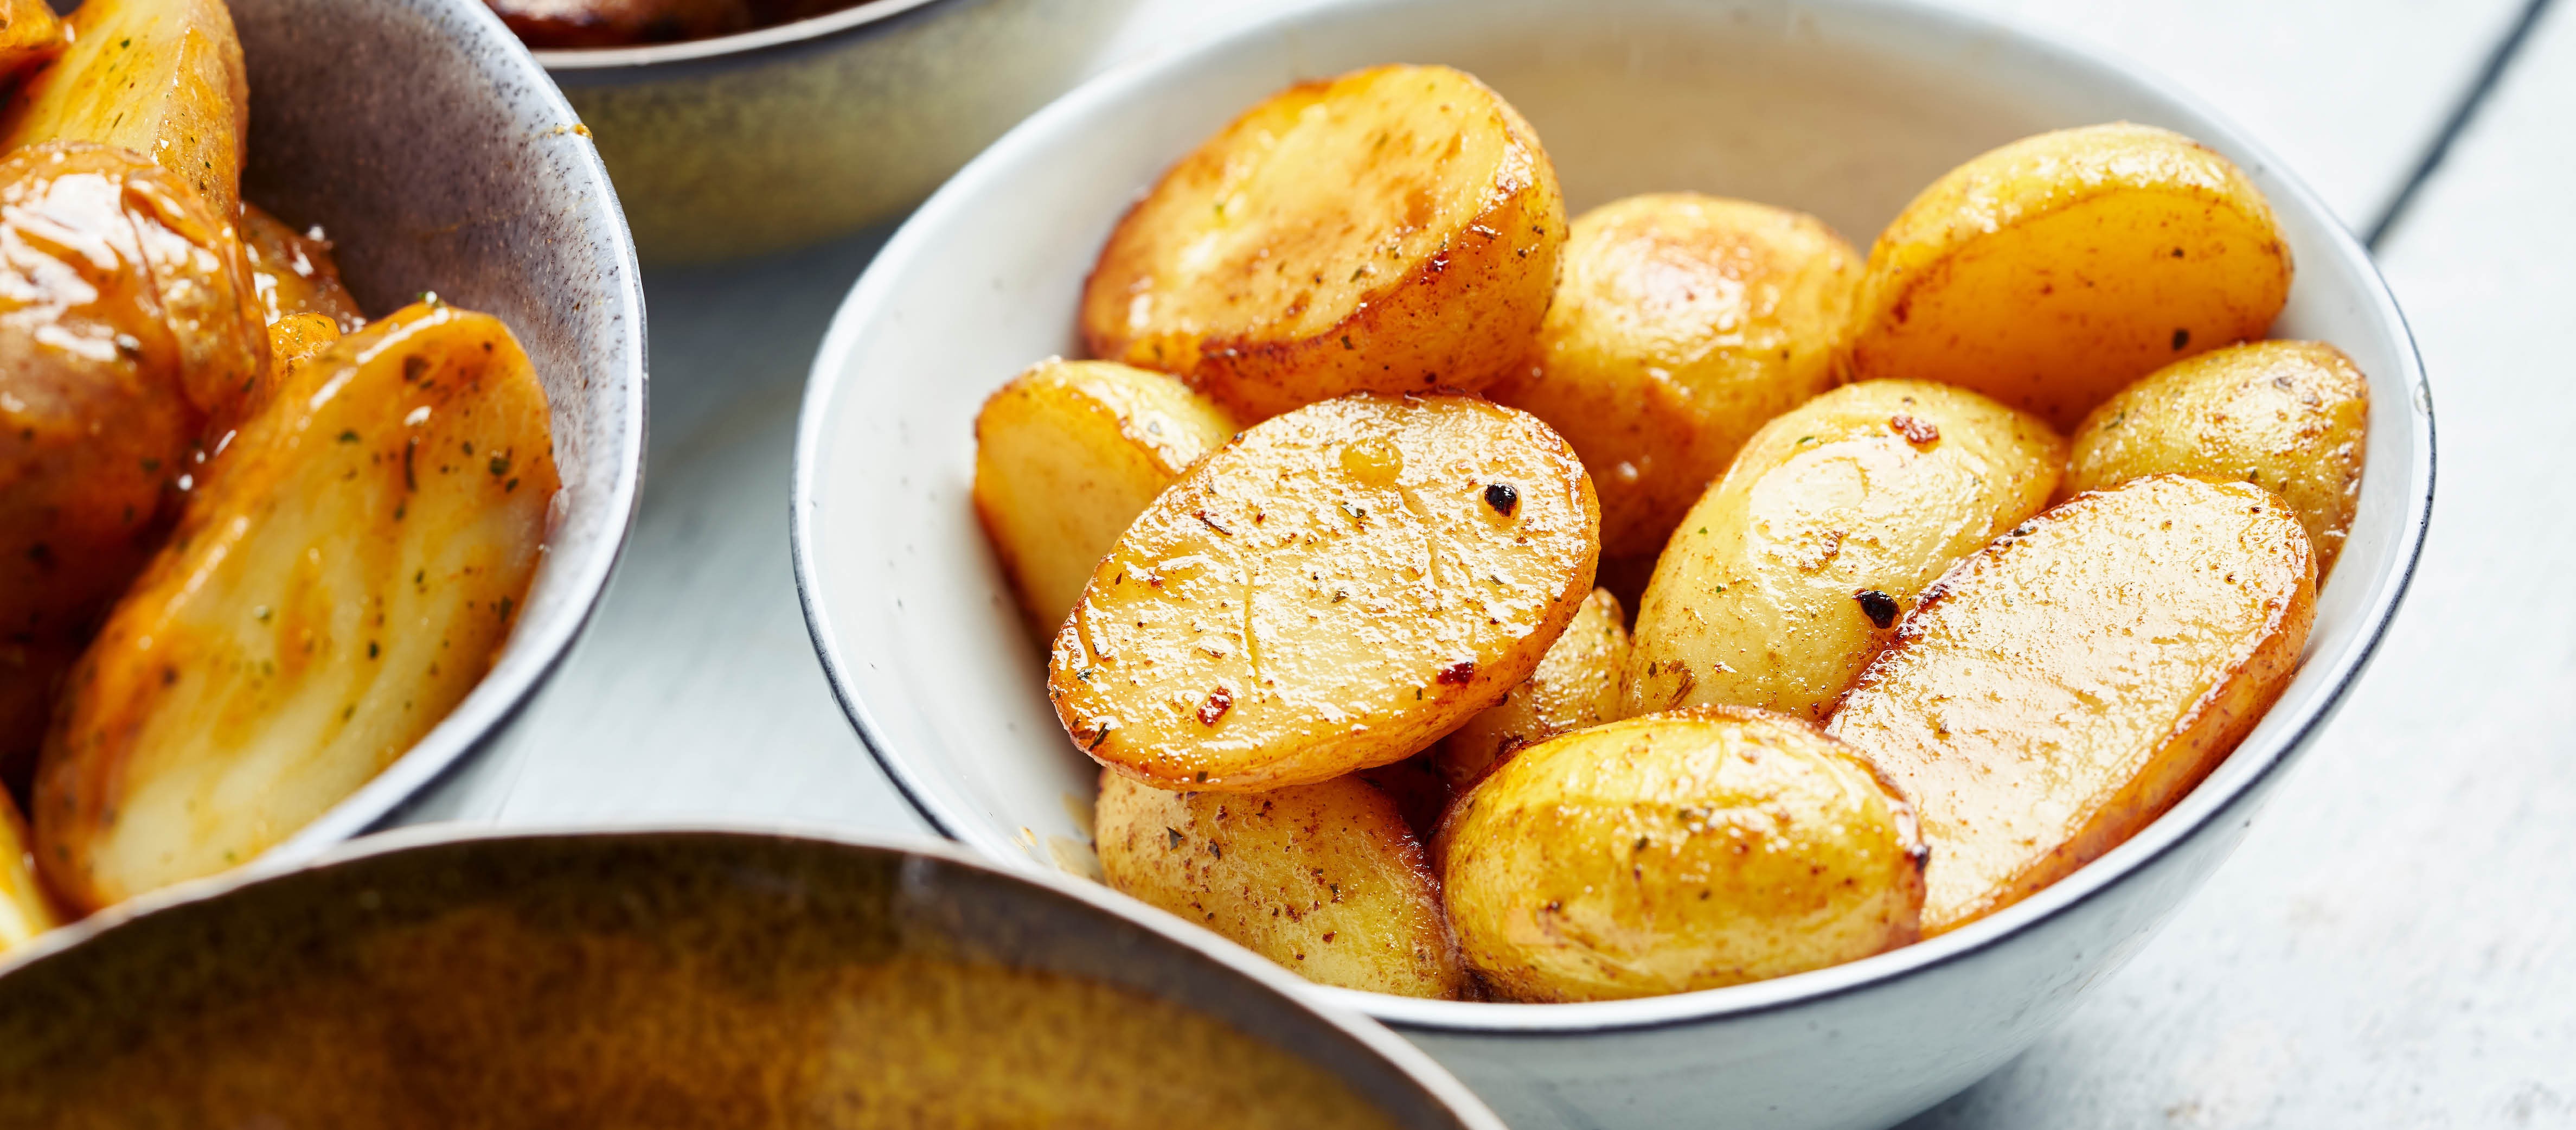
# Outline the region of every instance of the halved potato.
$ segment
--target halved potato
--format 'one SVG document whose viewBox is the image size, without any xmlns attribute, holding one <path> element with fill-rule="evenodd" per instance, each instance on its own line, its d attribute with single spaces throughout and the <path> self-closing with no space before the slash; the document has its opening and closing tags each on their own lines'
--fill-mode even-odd
<svg viewBox="0 0 2576 1130">
<path fill-rule="evenodd" d="M 1389 795 L 1353 776 L 1261 793 L 1197 793 L 1164 791 L 1104 770 L 1096 813 L 1097 846 L 1110 886 L 1220 933 L 1316 983 L 1406 996 L 1444 998 L 1458 996 L 1467 980 L 1442 910 L 1439 889 L 1413 834 Z"/>
<path fill-rule="evenodd" d="M 1081 332 L 1092 355 L 1183 375 L 1251 422 L 1345 393 L 1478 389 L 1526 360 L 1554 288 L 1567 223 L 1555 174 L 1532 129 L 1502 98 L 1469 75 L 1446 67 L 1384 66 L 1291 87 L 1249 111 L 1172 168 L 1115 228 L 1087 283 L 1080 311 Z"/>
<path fill-rule="evenodd" d="M 441 305 L 413 305 L 343 340 L 299 372 L 212 465 L 170 541 L 117 607 L 71 677 L 40 767 L 34 809 L 41 864 L 59 894 L 85 911 L 252 859 L 355 790 L 432 728 L 482 677 L 508 636 L 540 556 L 556 477 L 544 391 L 515 339 L 497 319 Z"/>
<path fill-rule="evenodd" d="M 1861 256 L 1814 216 L 1742 201 L 1680 193 L 1631 197 L 1596 209 L 1572 221 L 1561 280 L 1542 326 L 1535 361 L 1495 383 L 1491 398 L 1537 415 L 1571 442 L 1593 475 L 1603 510 L 1603 555 L 1617 557 L 1656 553 L 1708 483 L 1720 475 L 1746 440 L 1766 421 L 1829 388 L 1862 268 Z"/>
<path fill-rule="evenodd" d="M 1748 443 L 1726 475 L 1694 506 L 1663 555 L 1641 603 L 1627 669 L 1624 713 L 1631 715 L 1701 704 L 1753 706 L 1820 721 L 1921 592 L 1952 563 L 2045 507 L 2061 473 L 2066 445 L 2046 424 L 1973 393 L 1927 382 L 1884 381 L 1842 387 L 1772 421 Z"/>
<path fill-rule="evenodd" d="M 1848 360 L 1848 379 L 1906 378 L 1943 382 L 1979 391 L 2068 430 L 2122 386 L 2174 360 L 2263 335 L 2285 302 L 2292 275 L 2291 253 L 2266 201 L 2248 178 L 2223 156 L 2185 137 L 2158 128 L 2122 123 L 2044 133 L 1983 154 L 1947 174 L 1917 197 L 1881 235 L 1871 251 Z"/>
<path fill-rule="evenodd" d="M 300 233 L 257 205 L 243 203 L 240 230 L 255 288 L 268 324 L 274 325 L 291 314 L 319 314 L 329 317 L 342 334 L 364 327 L 366 321 L 353 296 L 342 284 L 330 242 L 317 229 Z"/>
<path fill-rule="evenodd" d="M 1590 485 L 1571 449 L 1535 418 L 1473 398 L 1356 396 L 1319 403 L 1254 426 L 1157 497 L 1104 558 L 1053 646 L 1048 693 L 1072 741 L 1104 765 L 1161 788 L 1248 792 L 1311 783 L 1411 756 L 1527 678 L 1591 590 L 1598 513 Z"/>
<path fill-rule="evenodd" d="M 1860 755 L 1804 721 L 1740 708 L 1701 708 L 1626 720 L 1558 737 L 1512 757 L 1457 803 L 1442 832 L 1442 874 L 1451 922 L 1470 965 L 1500 994 L 1523 1001 L 1568 1001 L 1637 997 L 1720 987 L 1851 961 L 1914 941 L 1923 892 L 1923 854 L 1910 812 Z"/>
<path fill-rule="evenodd" d="M 0 0 L 0 81 L 5 81 L 58 55 L 68 43 L 62 22 L 45 0 Z"/>
<path fill-rule="evenodd" d="M 1101 559 L 1140 512 L 1200 458 L 1229 441 L 1238 429 L 1230 414 L 1168 375 L 1109 362 L 1048 360 L 1030 368 L 990 397 L 977 416 L 973 503 L 1037 638 L 1048 639 L 1061 626 Z"/>
<path fill-rule="evenodd" d="M 84 0 L 67 20 L 73 39 L 59 57 L 32 77 L 9 108 L 0 150 L 55 141 L 86 141 L 122 148 L 159 164 L 196 190 L 217 217 L 229 224 L 241 212 L 239 185 L 248 120 L 246 69 L 235 29 L 223 0 Z"/>
<path fill-rule="evenodd" d="M 2271 491 L 2287 503 L 2309 537 L 2321 579 L 2330 571 L 2356 511 L 2363 467 L 2369 405 L 2366 379 L 2341 350 L 2319 342 L 2264 341 L 2223 349 L 2166 367 L 2129 387 L 2095 410 L 2075 435 L 2063 495 L 2102 489 L 2149 474 L 2172 473 L 2249 482 Z"/>
<path fill-rule="evenodd" d="M 2272 494 L 2251 485 L 2155 475 L 2064 503 L 1962 562 L 1936 584 L 1832 717 L 1828 730 L 1861 750 L 1915 802 L 1932 855 L 1923 930 L 1943 933 L 2013 904 L 2109 851 L 2180 799 L 2226 756 L 2270 707 L 2294 672 L 2314 614 L 2314 558 L 2295 516 Z"/>
<path fill-rule="evenodd" d="M 1526 681 L 1513 688 L 1502 701 L 1471 718 L 1434 747 L 1434 765 L 1453 788 L 1468 788 L 1520 749 L 1566 733 L 1620 718 L 1621 684 L 1630 646 L 1624 613 L 1615 595 L 1596 588 Z"/>
<path fill-rule="evenodd" d="M 6 790 L 0 790 L 0 955 L 62 922 L 39 878 L 28 844 L 27 830 L 14 801 Z"/>
</svg>

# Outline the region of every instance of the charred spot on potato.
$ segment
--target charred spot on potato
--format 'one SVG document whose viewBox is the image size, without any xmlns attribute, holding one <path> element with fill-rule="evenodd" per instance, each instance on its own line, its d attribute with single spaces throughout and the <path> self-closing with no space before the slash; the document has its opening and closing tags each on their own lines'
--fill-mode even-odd
<svg viewBox="0 0 2576 1130">
<path fill-rule="evenodd" d="M 1519 502 L 1519 495 L 1517 489 L 1509 483 L 1497 482 L 1487 486 L 1483 494 L 1484 499 L 1488 506 L 1504 517 L 1510 517 L 1515 513 Z"/>
<path fill-rule="evenodd" d="M 1471 660 L 1463 660 L 1441 669 L 1437 677 L 1438 682 L 1445 685 L 1464 685 L 1473 679 L 1477 669 L 1476 663 Z"/>
<path fill-rule="evenodd" d="M 1872 588 L 1855 592 L 1855 598 L 1863 612 L 1878 629 L 1885 629 L 1891 626 L 1900 610 L 1898 601 L 1887 593 Z"/>
<path fill-rule="evenodd" d="M 1909 414 L 1899 413 L 1890 417 L 1888 425 L 1910 444 L 1917 447 L 1927 447 L 1938 442 L 1941 437 L 1938 427 L 1931 422 Z"/>
<path fill-rule="evenodd" d="M 1227 688 L 1220 686 L 1211 690 L 1197 710 L 1198 721 L 1204 726 L 1214 727 L 1233 705 L 1233 697 Z"/>
<path fill-rule="evenodd" d="M 2173 333 L 2171 341 L 2171 348 L 2178 352 L 2187 348 L 2190 340 L 2190 331 L 2186 328 L 2177 328 Z"/>
</svg>

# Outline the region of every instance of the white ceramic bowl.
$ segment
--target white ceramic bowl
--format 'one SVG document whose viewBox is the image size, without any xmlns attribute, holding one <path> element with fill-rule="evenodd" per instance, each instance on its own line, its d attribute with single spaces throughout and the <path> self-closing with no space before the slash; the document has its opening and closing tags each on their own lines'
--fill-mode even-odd
<svg viewBox="0 0 2576 1130">
<path fill-rule="evenodd" d="M 2369 374 L 2374 402 L 2359 516 L 2322 596 L 2303 668 L 2277 706 L 2204 785 L 2130 842 L 2037 896 L 1964 929 L 1866 961 L 1745 986 L 1626 1002 L 1524 1005 L 1420 1001 L 1316 988 L 1392 1024 L 1446 1064 L 1516 1126 L 1886 1126 L 1959 1090 L 2026 1047 L 2138 948 L 2238 842 L 2277 771 L 2317 737 L 2369 657 L 2406 587 L 2430 510 L 2433 456 L 2430 400 L 2408 330 L 2364 250 L 2267 151 L 2200 104 L 2118 63 L 1980 18 L 1885 0 L 1590 0 L 1381 0 L 1300 13 L 1091 83 L 1022 124 L 949 182 L 886 247 L 846 302 L 817 359 L 802 417 L 794 479 L 793 548 L 810 627 L 835 689 L 864 739 L 907 795 L 943 831 L 990 857 L 1033 867 L 1080 866 L 1094 770 L 1064 738 L 1042 694 L 1042 658 L 1026 638 L 969 506 L 972 418 L 983 396 L 1034 359 L 1077 352 L 1072 313 L 1083 277 L 1111 224 L 1162 169 L 1244 108 L 1290 82 L 1383 62 L 1448 63 L 1479 74 L 1535 124 L 1576 211 L 1640 190 L 1695 189 L 1802 207 L 1863 242 L 1937 174 L 1985 149 L 2038 130 L 2119 119 L 2169 126 L 2237 160 L 2271 198 L 2295 253 L 2299 274 L 2276 334 L 2338 344 Z"/>
</svg>

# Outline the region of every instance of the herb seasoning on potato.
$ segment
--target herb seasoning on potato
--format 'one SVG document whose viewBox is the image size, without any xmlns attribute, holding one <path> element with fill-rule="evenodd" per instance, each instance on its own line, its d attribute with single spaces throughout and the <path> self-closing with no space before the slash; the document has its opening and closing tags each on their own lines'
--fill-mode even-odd
<svg viewBox="0 0 2576 1130">
<path fill-rule="evenodd" d="M 1596 588 L 1566 630 L 1548 650 L 1534 673 L 1495 705 L 1469 719 L 1434 747 L 1433 763 L 1439 775 L 1455 788 L 1467 788 L 1521 749 L 1565 733 L 1621 718 L 1620 693 L 1631 642 L 1623 611 L 1615 595 Z"/>
</svg>

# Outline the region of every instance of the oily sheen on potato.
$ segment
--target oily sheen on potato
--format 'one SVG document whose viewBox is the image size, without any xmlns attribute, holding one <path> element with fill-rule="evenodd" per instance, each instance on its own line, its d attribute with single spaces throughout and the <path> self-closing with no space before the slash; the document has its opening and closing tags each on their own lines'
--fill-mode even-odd
<svg viewBox="0 0 2576 1130">
<path fill-rule="evenodd" d="M 291 315 L 316 314 L 330 318 L 341 333 L 352 332 L 366 324 L 361 310 L 341 280 L 331 242 L 315 232 L 299 232 L 265 210 L 246 202 L 243 206 L 239 227 L 256 293 L 267 322 L 272 325 Z"/>
<path fill-rule="evenodd" d="M 1530 126 L 1494 92 L 1464 72 L 1437 66 L 1384 66 L 1291 87 L 1253 108 L 1177 164 L 1117 225 L 1085 286 L 1078 321 L 1091 355 L 1182 375 L 1251 422 L 1347 392 L 1476 391 L 1524 360 L 1553 292 L 1567 223 L 1555 174 Z"/>
<path fill-rule="evenodd" d="M 2291 254 L 2266 201 L 2248 178 L 2222 155 L 2171 131 L 2122 123 L 2039 134 L 1976 157 L 1925 189 L 1882 233 L 1871 251 L 1848 358 L 1850 379 L 1900 378 L 1939 381 L 1979 391 L 2067 430 L 2120 388 L 2173 360 L 2263 335 L 2285 302 L 2292 275 Z"/>
<path fill-rule="evenodd" d="M 1906 804 L 1884 786 L 1861 755 L 1800 720 L 1737 708 L 1703 708 L 1630 719 L 1558 737 L 1510 758 L 1456 805 L 1443 830 L 1442 872 L 1450 918 L 1468 962 L 1502 996 L 1525 1001 L 1576 1001 L 1646 996 L 1739 984 L 1859 959 L 1913 941 L 1923 893 L 1922 850 Z"/>
<path fill-rule="evenodd" d="M 1471 718 L 1434 747 L 1433 763 L 1441 778 L 1457 789 L 1470 786 L 1518 750 L 1564 733 L 1620 718 L 1620 689 L 1630 644 L 1624 613 L 1616 597 L 1605 589 L 1594 589 L 1570 625 L 1545 654 L 1535 672 L 1498 703 Z"/>
<path fill-rule="evenodd" d="M 58 55 L 69 44 L 62 22 L 45 0 L 0 0 L 0 80 L 9 79 Z"/>
<path fill-rule="evenodd" d="M 0 127 L 0 151 L 53 141 L 84 141 L 114 146 L 155 162 L 201 195 L 212 213 L 229 223 L 241 211 L 240 181 L 248 119 L 247 67 L 224 0 L 85 0 L 66 20 L 72 40 L 57 58 L 27 80 Z"/>
<path fill-rule="evenodd" d="M 1590 592 L 1596 560 L 1597 507 L 1581 464 L 1564 442 L 1533 417 L 1470 397 L 1357 395 L 1311 405 L 1255 426 L 1198 464 L 1140 515 L 1099 565 L 1052 648 L 1048 695 L 1074 744 L 1110 768 L 1162 788 L 1248 792 L 1319 781 L 1414 754 L 1527 679 Z"/>
<path fill-rule="evenodd" d="M 1104 872 L 1111 887 L 1214 930 L 1316 983 L 1406 996 L 1442 998 L 1456 997 L 1468 981 L 1443 913 L 1439 890 L 1413 832 L 1390 794 L 1355 776 L 1258 793 L 1201 793 L 1160 790 L 1104 770 L 1095 818 L 1096 840 Z"/>
<path fill-rule="evenodd" d="M 2065 443 L 2041 421 L 1973 393 L 1927 382 L 1881 381 L 1841 387 L 1773 420 L 1748 443 L 1726 475 L 1695 504 L 1662 556 L 1641 601 L 1626 679 L 1625 714 L 1704 704 L 1753 706 L 1820 721 L 1921 592 L 1952 563 L 2046 506 L 2065 459 Z"/>
<path fill-rule="evenodd" d="M 1932 856 L 1922 926 L 1927 935 L 1945 932 L 2012 905 L 2115 847 L 2179 800 L 2231 751 L 2277 698 L 2293 673 L 2314 615 L 2314 559 L 2296 518 L 2275 495 L 2249 485 L 2155 475 L 2082 496 L 2049 511 L 1961 563 L 1931 590 L 1830 720 L 1829 731 L 1862 751 L 1915 803 Z"/>
<path fill-rule="evenodd" d="M 1685 512 L 1761 424 L 1828 388 L 1863 264 L 1860 255 L 1814 216 L 1754 203 L 1686 193 L 1631 196 L 1574 219 L 1555 298 L 1542 326 L 1535 360 L 1493 386 L 1494 400 L 1534 413 L 1569 439 L 1593 475 L 1603 511 L 1603 554 L 1612 558 L 1657 553 Z"/>
<path fill-rule="evenodd" d="M 61 923 L 59 916 L 43 886 L 29 848 L 28 831 L 13 799 L 5 790 L 0 790 L 0 955 Z"/>
<path fill-rule="evenodd" d="M 1052 636 L 1083 591 L 1095 566 L 1139 512 L 1201 457 L 1226 443 L 1238 430 L 1231 415 L 1169 375 L 1107 362 L 1049 360 L 1026 371 L 987 399 L 976 420 L 975 508 L 1033 630 L 1041 640 Z"/>
<path fill-rule="evenodd" d="M 2357 507 L 2369 410 L 2367 381 L 2346 355 L 2320 342 L 2264 341 L 2218 350 L 2166 367 L 2122 391 L 2093 412 L 2073 437 L 2073 451 L 2062 493 L 2070 495 L 2161 472 L 2246 481 L 2279 495 L 2298 518 L 2315 552 L 2319 578 L 2327 576 L 2346 537 Z"/>
</svg>

